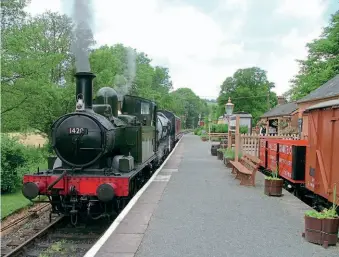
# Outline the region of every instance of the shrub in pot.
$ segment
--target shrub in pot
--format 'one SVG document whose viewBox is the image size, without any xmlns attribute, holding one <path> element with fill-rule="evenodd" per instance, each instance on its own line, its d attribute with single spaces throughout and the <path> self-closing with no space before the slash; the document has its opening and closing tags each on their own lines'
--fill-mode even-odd
<svg viewBox="0 0 339 257">
<path fill-rule="evenodd" d="M 217 159 L 219 160 L 223 160 L 224 153 L 224 149 L 220 148 L 217 150 Z"/>
<path fill-rule="evenodd" d="M 283 182 L 284 182 L 283 179 L 279 178 L 278 175 L 279 173 L 277 167 L 276 170 L 272 170 L 272 176 L 265 176 L 265 182 L 264 193 L 269 196 L 282 196 Z"/>
<path fill-rule="evenodd" d="M 202 141 L 207 141 L 208 140 L 208 136 L 204 134 L 200 136 Z"/>
<path fill-rule="evenodd" d="M 329 209 L 325 209 L 320 212 L 313 210 L 306 212 L 304 217 L 305 223 L 305 231 L 302 235 L 307 241 L 312 243 L 319 244 L 326 248 L 330 245 L 336 245 L 338 239 L 339 223 L 339 217 L 337 213 L 336 196 L 336 189 L 334 189 L 333 196 L 333 206 Z"/>
<path fill-rule="evenodd" d="M 235 151 L 232 149 L 226 149 L 226 151 L 224 153 L 224 163 L 228 168 L 232 168 L 232 166 L 230 162 L 230 161 L 234 161 L 235 159 Z M 242 156 L 242 155 L 240 152 L 238 155 L 238 159 L 240 160 Z"/>
</svg>

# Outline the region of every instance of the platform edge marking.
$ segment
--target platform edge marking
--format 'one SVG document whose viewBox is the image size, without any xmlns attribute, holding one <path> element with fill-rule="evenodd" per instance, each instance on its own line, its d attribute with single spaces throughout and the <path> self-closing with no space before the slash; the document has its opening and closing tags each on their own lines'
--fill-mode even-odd
<svg viewBox="0 0 339 257">
<path fill-rule="evenodd" d="M 124 209 L 117 217 L 114 221 L 106 231 L 101 237 L 86 253 L 83 257 L 94 257 L 107 240 L 113 233 L 116 229 L 138 200 L 154 180 L 158 174 L 163 168 L 172 155 L 175 151 L 184 136 L 182 136 L 179 140 L 176 145 L 172 151 L 162 164 L 156 171 L 146 184 L 144 185 L 130 201 Z"/>
</svg>

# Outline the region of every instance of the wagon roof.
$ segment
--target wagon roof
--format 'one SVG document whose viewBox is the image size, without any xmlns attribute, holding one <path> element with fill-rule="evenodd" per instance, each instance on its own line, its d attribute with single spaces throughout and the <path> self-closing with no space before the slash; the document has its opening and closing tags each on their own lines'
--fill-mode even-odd
<svg viewBox="0 0 339 257">
<path fill-rule="evenodd" d="M 331 100 L 324 102 L 319 103 L 311 106 L 304 111 L 309 111 L 311 110 L 323 108 L 335 106 L 339 108 L 339 99 L 334 99 L 336 100 Z"/>
<path fill-rule="evenodd" d="M 339 75 L 336 75 L 335 77 L 331 79 L 321 86 L 313 91 L 309 94 L 297 101 L 297 103 L 307 102 L 310 101 L 319 99 L 332 97 L 337 96 L 339 96 Z"/>
<path fill-rule="evenodd" d="M 297 102 L 292 102 L 290 103 L 289 103 L 278 105 L 273 108 L 265 113 L 261 116 L 262 118 L 275 117 L 289 115 L 295 111 L 298 107 L 296 103 Z"/>
</svg>

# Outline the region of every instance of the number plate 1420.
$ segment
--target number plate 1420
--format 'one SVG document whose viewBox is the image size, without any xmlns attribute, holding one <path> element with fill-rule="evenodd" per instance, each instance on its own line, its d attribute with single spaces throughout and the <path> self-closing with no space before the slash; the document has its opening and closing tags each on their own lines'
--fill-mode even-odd
<svg viewBox="0 0 339 257">
<path fill-rule="evenodd" d="M 72 135 L 85 134 L 87 134 L 87 130 L 88 129 L 84 128 L 73 127 L 68 129 L 68 133 Z"/>
</svg>

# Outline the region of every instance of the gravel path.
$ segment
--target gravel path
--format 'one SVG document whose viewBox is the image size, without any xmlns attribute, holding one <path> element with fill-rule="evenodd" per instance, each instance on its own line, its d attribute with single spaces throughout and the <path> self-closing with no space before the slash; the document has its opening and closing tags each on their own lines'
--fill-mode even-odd
<svg viewBox="0 0 339 257">
<path fill-rule="evenodd" d="M 303 214 L 309 207 L 286 191 L 284 196 L 280 198 L 269 197 L 263 194 L 263 177 L 259 172 L 256 179 L 256 188 L 239 186 L 239 181 L 234 179 L 234 177 L 216 157 L 210 155 L 210 144 L 202 141 L 196 136 L 188 135 L 183 138 L 184 148 L 184 156 L 179 168 L 179 172 L 173 174 L 153 215 L 135 257 L 180 257 L 184 256 L 205 257 L 288 257 L 309 257 L 313 256 L 330 257 L 339 257 L 339 246 L 324 249 L 320 246 L 305 242 L 301 235 L 303 231 Z"/>
</svg>

